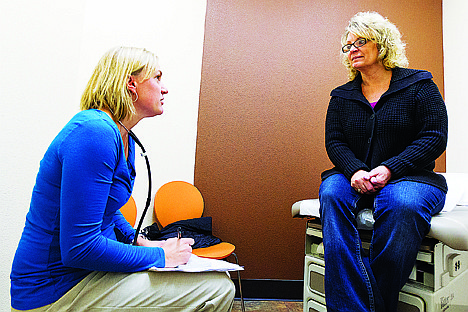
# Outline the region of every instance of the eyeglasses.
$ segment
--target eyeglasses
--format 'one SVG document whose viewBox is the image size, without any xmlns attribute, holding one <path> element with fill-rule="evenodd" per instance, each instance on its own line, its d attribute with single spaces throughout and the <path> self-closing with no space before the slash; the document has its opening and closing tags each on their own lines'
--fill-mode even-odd
<svg viewBox="0 0 468 312">
<path fill-rule="evenodd" d="M 342 47 L 342 52 L 344 53 L 349 53 L 353 46 L 357 48 L 364 46 L 368 41 L 366 38 L 360 38 L 358 39 L 352 43 L 351 44 L 347 44 Z"/>
</svg>

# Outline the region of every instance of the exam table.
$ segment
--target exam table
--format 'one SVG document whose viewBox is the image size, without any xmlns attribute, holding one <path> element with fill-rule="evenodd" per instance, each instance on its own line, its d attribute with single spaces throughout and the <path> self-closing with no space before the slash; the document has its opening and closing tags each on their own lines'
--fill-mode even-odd
<svg viewBox="0 0 468 312">
<path fill-rule="evenodd" d="M 443 210 L 431 219 L 431 230 L 423 241 L 415 264 L 409 280 L 400 292 L 398 312 L 468 311 L 468 174 L 460 173 L 442 173 L 446 178 L 449 189 Z M 318 199 L 306 199 L 294 203 L 292 207 L 292 216 L 298 218 L 307 218 L 305 245 L 304 281 L 303 298 L 303 312 L 326 312 L 326 305 L 324 291 L 324 277 L 325 265 L 323 254 L 322 234 L 319 213 L 320 204 Z M 372 233 L 368 230 L 360 231 L 363 248 L 368 248 Z"/>
</svg>

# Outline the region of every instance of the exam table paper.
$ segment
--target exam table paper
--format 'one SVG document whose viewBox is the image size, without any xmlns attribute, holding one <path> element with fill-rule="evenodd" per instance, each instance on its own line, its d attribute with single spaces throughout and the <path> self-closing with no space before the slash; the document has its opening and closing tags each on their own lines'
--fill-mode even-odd
<svg viewBox="0 0 468 312">
<path fill-rule="evenodd" d="M 180 265 L 174 268 L 161 268 L 153 267 L 148 270 L 152 271 L 165 272 L 169 271 L 190 272 L 196 272 L 219 271 L 236 271 L 245 270 L 242 266 L 222 260 L 212 259 L 206 258 L 202 258 L 192 254 L 188 262 L 184 265 Z"/>
</svg>

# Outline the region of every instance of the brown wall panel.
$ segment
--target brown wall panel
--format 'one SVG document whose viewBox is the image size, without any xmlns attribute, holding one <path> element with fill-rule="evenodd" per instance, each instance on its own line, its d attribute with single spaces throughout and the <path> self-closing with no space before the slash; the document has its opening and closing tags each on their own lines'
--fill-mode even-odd
<svg viewBox="0 0 468 312">
<path fill-rule="evenodd" d="M 324 148 L 324 122 L 330 91 L 335 87 L 346 82 L 346 73 L 339 59 L 340 37 L 350 17 L 359 11 L 368 10 L 377 11 L 398 25 L 407 44 L 410 67 L 431 70 L 442 92 L 443 82 L 442 16 L 441 0 L 366 0 L 347 1 L 331 0 L 321 1 L 299 0 L 291 1 L 255 0 L 208 0 L 202 73 L 195 171 L 195 184 L 205 197 L 205 215 L 213 217 L 214 234 L 235 244 L 241 263 L 246 268 L 241 277 L 260 279 L 302 279 L 305 221 L 291 218 L 290 207 L 296 200 L 317 197 L 321 172 L 331 166 Z M 444 158 L 438 162 L 438 170 L 445 170 Z"/>
</svg>

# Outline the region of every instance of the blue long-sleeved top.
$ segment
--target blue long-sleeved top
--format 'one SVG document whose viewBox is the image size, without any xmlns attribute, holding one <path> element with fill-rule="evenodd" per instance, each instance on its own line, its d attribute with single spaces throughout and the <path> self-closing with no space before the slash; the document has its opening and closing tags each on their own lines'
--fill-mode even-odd
<svg viewBox="0 0 468 312">
<path fill-rule="evenodd" d="M 118 127 L 107 114 L 98 110 L 87 110 L 76 114 L 51 143 L 41 162 L 24 228 L 13 262 L 11 276 L 11 301 L 12 307 L 19 310 L 34 309 L 56 301 L 92 271 L 133 272 L 144 270 L 154 266 L 162 267 L 165 265 L 164 252 L 161 248 L 140 247 L 129 244 L 134 236 L 134 230 L 119 211 L 129 198 L 132 192 L 135 176 L 134 155 L 135 143 L 129 136 L 129 153 L 126 159 L 121 136 Z"/>
<path fill-rule="evenodd" d="M 434 173 L 435 161 L 445 150 L 447 142 L 448 130 L 448 119 L 445 104 L 430 72 L 419 70 L 400 68 L 394 68 L 389 88 L 381 97 L 373 109 L 362 93 L 361 88 L 362 79 L 360 75 L 353 80 L 333 90 L 327 113 L 325 129 L 325 144 L 328 155 L 335 167 L 322 173 L 322 179 L 337 172 L 341 172 L 349 179 L 360 169 L 368 171 L 380 165 L 384 165 L 391 170 L 392 178 L 390 182 L 404 179 L 431 184 L 446 192 L 447 188 L 446 182 L 443 176 Z"/>
</svg>

